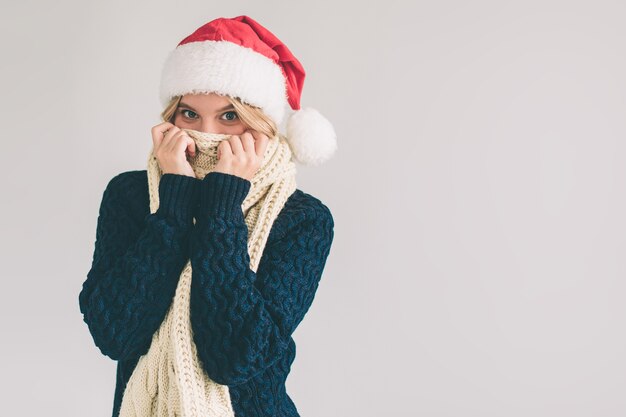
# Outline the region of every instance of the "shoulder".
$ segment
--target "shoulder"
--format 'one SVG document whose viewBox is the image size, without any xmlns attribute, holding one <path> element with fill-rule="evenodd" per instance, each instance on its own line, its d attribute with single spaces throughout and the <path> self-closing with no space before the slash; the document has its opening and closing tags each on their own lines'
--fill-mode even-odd
<svg viewBox="0 0 626 417">
<path fill-rule="evenodd" d="M 334 220 L 330 208 L 319 198 L 297 187 L 287 200 L 274 223 L 270 235 L 270 239 L 278 238 L 303 222 L 309 222 L 321 226 L 334 228 Z M 137 219 L 143 218 L 149 211 L 149 200 L 147 170 L 129 170 L 118 174 L 111 178 L 106 188 L 103 200 L 116 204 L 123 204 L 125 208 L 136 215 Z"/>
<path fill-rule="evenodd" d="M 132 171 L 127 171 L 117 174 L 110 179 L 107 185 L 107 190 L 118 193 L 135 192 L 143 189 L 147 189 L 147 170 L 134 170 Z"/>
<path fill-rule="evenodd" d="M 285 204 L 281 213 L 283 216 L 287 216 L 299 218 L 324 218 L 332 221 L 332 214 L 330 208 L 318 198 L 298 188 L 297 188 L 288 199 Z"/>
<path fill-rule="evenodd" d="M 328 230 L 331 234 L 334 227 L 334 221 L 332 213 L 327 204 L 317 197 L 298 188 L 297 188 L 287 200 L 274 223 L 270 232 L 269 240 L 280 239 L 296 228 L 304 224 L 308 227 L 323 230 Z"/>
<path fill-rule="evenodd" d="M 109 180 L 102 198 L 102 208 L 113 209 L 126 212 L 140 221 L 149 211 L 149 199 L 147 175 L 147 170 L 133 170 L 116 174 Z"/>
<path fill-rule="evenodd" d="M 301 189 L 297 188 L 289 197 L 279 215 L 282 221 L 289 223 L 293 222 L 297 223 L 303 220 L 316 218 L 321 219 L 325 219 L 332 222 L 333 218 L 330 208 L 318 198 L 306 192 Z M 107 188 L 111 188 L 113 192 L 122 194 L 131 199 L 137 199 L 140 195 L 148 199 L 148 187 L 147 172 L 145 169 L 122 172 L 111 179 Z"/>
</svg>

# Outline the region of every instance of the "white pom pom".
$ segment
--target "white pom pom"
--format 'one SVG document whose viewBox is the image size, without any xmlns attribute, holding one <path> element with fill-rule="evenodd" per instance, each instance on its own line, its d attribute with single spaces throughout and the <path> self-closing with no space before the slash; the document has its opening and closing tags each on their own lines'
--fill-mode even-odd
<svg viewBox="0 0 626 417">
<path fill-rule="evenodd" d="M 287 118 L 286 137 L 292 151 L 295 161 L 303 165 L 312 166 L 317 166 L 328 160 L 337 151 L 337 140 L 334 128 L 330 122 L 316 110 L 309 107 L 296 111 Z"/>
</svg>

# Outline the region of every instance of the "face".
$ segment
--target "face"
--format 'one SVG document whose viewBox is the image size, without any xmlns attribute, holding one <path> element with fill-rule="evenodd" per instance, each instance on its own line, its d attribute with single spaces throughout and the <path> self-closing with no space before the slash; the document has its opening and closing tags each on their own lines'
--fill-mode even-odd
<svg viewBox="0 0 626 417">
<path fill-rule="evenodd" d="M 240 135 L 244 133 L 247 128 L 239 118 L 233 107 L 229 102 L 227 98 L 214 93 L 188 94 L 183 96 L 176 111 L 173 124 L 182 129 L 191 129 L 209 133 L 227 134 Z"/>
</svg>

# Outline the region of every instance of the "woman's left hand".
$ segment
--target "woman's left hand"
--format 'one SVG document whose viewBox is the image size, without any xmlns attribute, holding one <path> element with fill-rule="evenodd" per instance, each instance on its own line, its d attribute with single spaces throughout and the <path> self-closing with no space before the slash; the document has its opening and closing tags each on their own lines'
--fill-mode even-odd
<svg viewBox="0 0 626 417">
<path fill-rule="evenodd" d="M 214 171 L 235 175 L 241 177 L 250 181 L 262 164 L 269 140 L 265 134 L 252 130 L 246 130 L 242 135 L 233 135 L 227 140 L 222 141 L 218 146 L 218 150 L 217 154 L 218 162 L 215 167 Z"/>
</svg>

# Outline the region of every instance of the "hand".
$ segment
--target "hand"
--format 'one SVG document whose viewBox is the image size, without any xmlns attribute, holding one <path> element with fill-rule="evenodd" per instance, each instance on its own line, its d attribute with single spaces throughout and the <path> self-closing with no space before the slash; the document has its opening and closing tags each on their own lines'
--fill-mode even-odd
<svg viewBox="0 0 626 417">
<path fill-rule="evenodd" d="M 157 125 L 152 128 L 152 136 L 154 147 L 154 153 L 163 174 L 170 173 L 189 176 L 195 178 L 197 177 L 187 158 L 186 151 L 191 156 L 195 156 L 196 150 L 194 141 L 187 133 L 171 123 L 164 122 Z"/>
<path fill-rule="evenodd" d="M 262 164 L 269 141 L 269 139 L 266 135 L 253 130 L 246 130 L 242 135 L 233 135 L 227 140 L 222 141 L 218 146 L 218 150 L 217 154 L 218 162 L 215 167 L 214 171 L 235 175 L 250 181 Z"/>
</svg>

